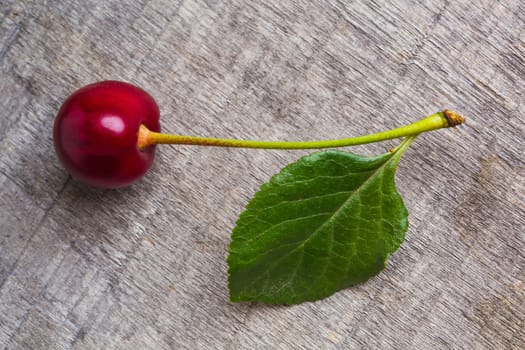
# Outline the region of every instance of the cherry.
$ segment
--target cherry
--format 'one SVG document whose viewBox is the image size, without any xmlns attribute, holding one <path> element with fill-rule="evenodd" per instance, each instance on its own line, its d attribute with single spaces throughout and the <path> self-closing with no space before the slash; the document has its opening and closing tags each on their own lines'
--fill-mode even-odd
<svg viewBox="0 0 525 350">
<path fill-rule="evenodd" d="M 141 89 L 128 83 L 117 81 L 102 81 L 81 88 L 68 97 L 60 109 L 54 123 L 53 138 L 56 151 L 61 162 L 73 177 L 93 186 L 105 188 L 116 188 L 126 186 L 140 179 L 150 167 L 154 159 L 155 144 L 140 150 L 137 144 L 139 129 L 144 124 L 150 131 L 160 132 L 158 105 L 150 95 Z"/>
</svg>

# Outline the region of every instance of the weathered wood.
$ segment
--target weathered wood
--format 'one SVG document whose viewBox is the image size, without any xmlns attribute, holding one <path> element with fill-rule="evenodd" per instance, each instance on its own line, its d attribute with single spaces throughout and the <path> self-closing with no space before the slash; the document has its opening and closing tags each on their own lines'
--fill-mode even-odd
<svg viewBox="0 0 525 350">
<path fill-rule="evenodd" d="M 0 1 L 0 348 L 157 349 L 376 348 L 428 349 L 432 348 L 525 349 L 525 200 L 524 151 L 525 129 L 525 6 L 522 0 L 497 1 L 359 2 L 331 1 L 100 1 Z M 240 211 L 257 188 L 282 166 L 307 152 L 213 149 L 184 146 L 161 148 L 153 170 L 138 184 L 120 191 L 93 190 L 70 178 L 58 164 L 51 141 L 53 118 L 64 97 L 83 84 L 109 78 L 131 81 L 151 92 L 161 106 L 163 130 L 190 134 L 269 139 L 308 139 L 354 135 L 401 125 L 446 107 L 468 116 L 467 125 L 423 135 L 403 158 L 398 171 L 398 186 L 409 210 L 411 225 L 404 245 L 392 256 L 384 272 L 363 285 L 340 292 L 326 300 L 289 307 L 228 303 L 226 258 L 230 232 Z M 395 142 L 357 147 L 354 151 L 371 155 L 394 146 Z"/>
</svg>

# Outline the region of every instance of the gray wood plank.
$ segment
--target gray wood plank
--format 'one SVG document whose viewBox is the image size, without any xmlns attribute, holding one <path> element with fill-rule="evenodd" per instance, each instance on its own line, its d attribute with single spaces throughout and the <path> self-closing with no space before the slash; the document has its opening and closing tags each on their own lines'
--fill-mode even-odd
<svg viewBox="0 0 525 350">
<path fill-rule="evenodd" d="M 0 1 L 0 280 L 0 349 L 176 349 L 399 349 L 520 349 L 525 347 L 525 224 L 524 138 L 525 134 L 525 4 L 519 0 L 395 2 L 303 1 L 121 1 Z M 143 180 L 127 189 L 106 191 L 85 187 L 63 171 L 54 154 L 51 135 L 54 116 L 64 98 L 80 86 L 103 78 L 131 81 L 151 92 L 161 108 L 163 130 L 185 134 L 268 139 L 319 139 L 361 134 L 401 125 L 447 107 L 467 116 L 467 125 L 422 135 L 401 161 L 396 181 L 411 215 L 405 244 L 390 258 L 387 269 L 374 279 L 321 301 L 289 307 L 228 303 L 226 259 L 231 230 L 237 217 L 253 193 L 285 164 L 307 153 L 254 150 L 206 149 L 188 146 L 160 147 L 154 167 Z M 353 148 L 353 152 L 372 155 L 396 145 L 395 141 Z"/>
</svg>

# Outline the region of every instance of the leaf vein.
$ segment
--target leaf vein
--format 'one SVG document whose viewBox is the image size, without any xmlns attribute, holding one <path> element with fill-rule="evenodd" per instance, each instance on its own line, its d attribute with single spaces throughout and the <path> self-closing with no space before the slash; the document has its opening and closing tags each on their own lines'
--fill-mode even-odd
<svg viewBox="0 0 525 350">
<path fill-rule="evenodd" d="M 264 234 L 280 225 L 297 221 L 305 219 L 314 218 L 318 216 L 323 216 L 331 214 L 330 212 L 325 212 L 313 215 L 308 215 L 290 219 L 285 220 L 275 224 L 268 228 L 263 231 L 257 235 L 247 240 L 244 240 L 243 243 L 246 244 L 250 243 L 264 235 Z"/>
</svg>

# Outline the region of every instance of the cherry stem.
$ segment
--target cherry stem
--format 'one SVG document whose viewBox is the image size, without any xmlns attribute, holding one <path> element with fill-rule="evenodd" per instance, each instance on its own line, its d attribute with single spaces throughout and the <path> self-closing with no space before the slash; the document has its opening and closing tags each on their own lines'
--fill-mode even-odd
<svg viewBox="0 0 525 350">
<path fill-rule="evenodd" d="M 348 138 L 330 140 L 312 141 L 269 141 L 247 140 L 213 138 L 166 134 L 150 131 L 146 126 L 142 125 L 139 130 L 137 145 L 139 149 L 158 144 L 176 144 L 244 148 L 277 149 L 310 149 L 331 148 L 351 146 L 365 144 L 403 137 L 414 136 L 423 132 L 449 127 L 453 127 L 462 123 L 466 120 L 461 116 L 449 110 L 445 110 L 429 116 L 411 124 L 390 130 L 366 135 Z"/>
</svg>

